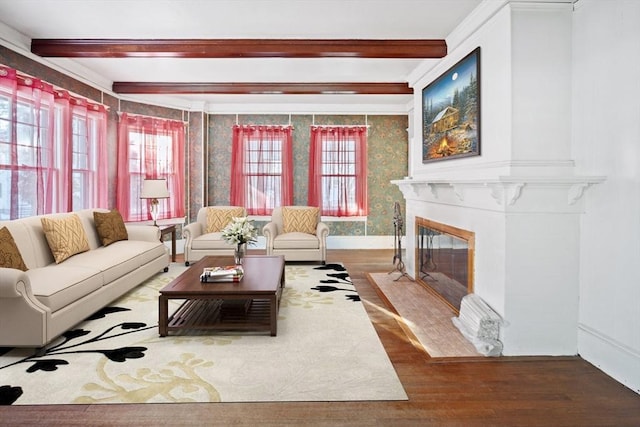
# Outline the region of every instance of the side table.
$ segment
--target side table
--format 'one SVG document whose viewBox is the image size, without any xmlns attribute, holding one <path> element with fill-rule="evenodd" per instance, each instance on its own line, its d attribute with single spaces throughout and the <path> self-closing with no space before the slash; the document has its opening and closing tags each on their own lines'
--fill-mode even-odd
<svg viewBox="0 0 640 427">
<path fill-rule="evenodd" d="M 176 262 L 176 227 L 174 223 L 169 225 L 160 225 L 159 228 L 161 235 L 160 241 L 163 241 L 163 236 L 167 234 L 171 234 L 171 242 L 172 240 L 171 248 L 171 252 L 172 262 Z"/>
</svg>

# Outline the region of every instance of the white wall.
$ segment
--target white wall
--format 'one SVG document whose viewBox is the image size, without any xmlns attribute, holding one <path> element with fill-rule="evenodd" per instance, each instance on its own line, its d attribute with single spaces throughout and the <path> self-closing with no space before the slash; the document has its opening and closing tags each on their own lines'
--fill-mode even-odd
<svg viewBox="0 0 640 427">
<path fill-rule="evenodd" d="M 415 73 L 414 86 L 416 93 L 477 46 L 481 46 L 482 156 L 427 165 L 421 163 L 421 135 L 416 131 L 411 141 L 411 180 L 396 181 L 407 200 L 407 235 L 413 236 L 412 217 L 421 216 L 476 232 L 476 292 L 507 320 L 501 336 L 507 354 L 578 354 L 635 391 L 640 391 L 640 166 L 640 2 L 634 0 L 580 0 L 573 6 L 567 4 L 504 2 L 490 12 L 491 1 L 482 4 L 486 19 L 478 24 L 480 12 L 461 25 L 471 29 L 468 34 L 456 33 L 456 46 L 436 68 Z M 421 98 L 417 95 L 414 104 L 414 121 L 420 129 Z M 407 266 L 413 272 L 414 259 L 408 259 Z M 411 239 L 407 239 L 407 251 L 411 253 Z"/>
<path fill-rule="evenodd" d="M 633 0 L 580 0 L 573 15 L 573 100 L 572 151 L 578 169 L 584 172 L 606 175 L 607 181 L 595 187 L 587 199 L 586 213 L 581 220 L 580 279 L 579 352 L 581 356 L 636 391 L 640 390 L 640 2 Z"/>
<path fill-rule="evenodd" d="M 415 217 L 419 216 L 475 232 L 476 238 L 474 291 L 506 320 L 501 333 L 505 355 L 574 355 L 578 353 L 577 335 L 579 290 L 579 218 L 583 211 L 582 190 L 599 180 L 575 175 L 571 158 L 571 4 L 517 2 L 486 2 L 482 5 L 484 16 L 477 14 L 462 24 L 459 31 L 470 31 L 439 65 L 417 77 L 413 84 L 416 94 L 476 47 L 481 47 L 480 91 L 481 95 L 481 156 L 422 164 L 421 135 L 415 134 L 411 141 L 413 179 L 397 182 L 407 200 L 407 234 L 412 236 Z M 421 129 L 422 98 L 417 94 L 414 104 L 416 129 Z M 415 261 L 409 254 L 407 262 L 409 272 L 415 270 Z M 407 238 L 407 252 L 412 255 L 414 242 Z"/>
</svg>

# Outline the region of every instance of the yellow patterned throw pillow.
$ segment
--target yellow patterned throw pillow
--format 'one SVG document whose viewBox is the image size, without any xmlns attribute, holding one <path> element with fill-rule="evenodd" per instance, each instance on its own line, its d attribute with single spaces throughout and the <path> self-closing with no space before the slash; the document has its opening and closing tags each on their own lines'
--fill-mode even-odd
<svg viewBox="0 0 640 427">
<path fill-rule="evenodd" d="M 51 251 L 57 264 L 74 255 L 89 250 L 88 242 L 80 218 L 75 214 L 71 214 L 57 219 L 49 218 L 41 218 L 42 227 Z"/>
<path fill-rule="evenodd" d="M 24 271 L 28 269 L 25 264 L 13 237 L 7 227 L 2 227 L 0 230 L 0 267 L 18 269 Z"/>
<path fill-rule="evenodd" d="M 118 210 L 115 209 L 108 212 L 102 212 L 94 211 L 93 215 L 94 217 L 94 221 L 98 235 L 104 247 L 107 246 L 115 242 L 128 239 L 128 234 L 122 216 Z"/>
<path fill-rule="evenodd" d="M 244 217 L 244 208 L 240 207 L 220 208 L 214 208 L 212 207 L 207 209 L 207 228 L 206 233 L 221 232 L 228 223 L 235 217 Z"/>
<path fill-rule="evenodd" d="M 307 207 L 303 208 L 295 207 L 282 207 L 283 221 L 283 233 L 300 232 L 310 234 L 315 234 L 318 222 L 319 208 L 315 207 Z"/>
</svg>

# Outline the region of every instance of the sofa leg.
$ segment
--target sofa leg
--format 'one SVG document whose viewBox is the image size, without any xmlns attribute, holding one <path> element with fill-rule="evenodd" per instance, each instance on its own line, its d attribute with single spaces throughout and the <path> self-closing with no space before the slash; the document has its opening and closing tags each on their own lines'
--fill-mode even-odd
<svg viewBox="0 0 640 427">
<path fill-rule="evenodd" d="M 165 273 L 169 271 L 169 267 L 168 266 L 164 268 L 164 271 Z"/>
<path fill-rule="evenodd" d="M 188 266 L 190 265 L 189 261 L 185 261 L 185 266 L 189 267 Z"/>
</svg>

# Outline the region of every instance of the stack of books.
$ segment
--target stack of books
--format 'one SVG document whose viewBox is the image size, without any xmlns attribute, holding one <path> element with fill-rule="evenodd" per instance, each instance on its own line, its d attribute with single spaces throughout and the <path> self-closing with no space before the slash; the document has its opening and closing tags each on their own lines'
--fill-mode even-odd
<svg viewBox="0 0 640 427">
<path fill-rule="evenodd" d="M 244 274 L 242 267 L 234 265 L 235 266 L 214 267 L 204 268 L 203 272 L 200 277 L 201 283 L 224 282 L 239 282 L 242 278 Z"/>
</svg>

